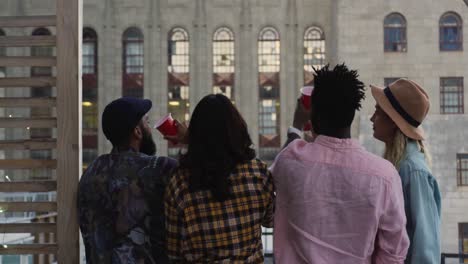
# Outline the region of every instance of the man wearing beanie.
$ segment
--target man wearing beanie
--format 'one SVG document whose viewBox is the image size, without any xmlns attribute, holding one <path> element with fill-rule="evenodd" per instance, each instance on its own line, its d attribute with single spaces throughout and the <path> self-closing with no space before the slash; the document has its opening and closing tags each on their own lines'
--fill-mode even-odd
<svg viewBox="0 0 468 264">
<path fill-rule="evenodd" d="M 165 250 L 165 235 L 163 198 L 165 187 L 173 170 L 177 164 L 175 160 L 165 157 L 155 157 L 156 147 L 152 137 L 147 114 L 152 106 L 152 101 L 128 97 L 124 97 L 116 100 L 107 105 L 102 116 L 102 128 L 106 138 L 114 145 L 111 153 L 98 157 L 88 168 L 81 177 L 78 192 L 78 203 L 80 227 L 85 245 L 87 264 L 151 264 L 168 262 Z"/>
</svg>

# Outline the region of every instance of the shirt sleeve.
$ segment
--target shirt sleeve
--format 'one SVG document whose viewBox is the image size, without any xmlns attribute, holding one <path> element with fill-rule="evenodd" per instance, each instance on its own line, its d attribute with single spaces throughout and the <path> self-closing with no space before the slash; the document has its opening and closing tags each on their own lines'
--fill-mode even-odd
<svg viewBox="0 0 468 264">
<path fill-rule="evenodd" d="M 81 187 L 82 182 L 80 180 L 80 185 L 78 191 L 77 200 L 77 204 L 79 220 L 80 229 L 83 239 L 83 243 L 85 247 L 85 253 L 87 263 L 93 263 L 91 256 L 92 254 L 91 247 L 90 245 L 92 240 L 90 238 L 89 229 L 90 223 L 89 225 L 89 220 L 87 216 L 86 211 L 87 206 L 84 194 L 87 192 L 82 192 Z"/>
<path fill-rule="evenodd" d="M 182 247 L 181 245 L 182 241 L 183 223 L 183 218 L 182 213 L 179 209 L 178 205 L 176 201 L 176 194 L 175 181 L 176 175 L 171 180 L 166 190 L 164 199 L 165 207 L 166 238 L 167 246 L 167 252 L 168 256 L 172 263 L 182 263 L 183 260 L 181 252 Z"/>
<path fill-rule="evenodd" d="M 139 171 L 139 186 L 143 191 L 148 208 L 149 211 L 147 216 L 148 218 L 144 221 L 149 237 L 152 252 L 154 258 L 160 260 L 167 259 L 166 248 L 166 233 L 164 211 L 164 200 L 165 190 L 171 177 L 173 171 L 176 166 L 176 161 L 165 157 L 152 157 L 147 166 Z"/>
<path fill-rule="evenodd" d="M 410 228 L 408 228 L 408 234 L 411 239 L 411 245 L 407 259 L 412 263 L 439 263 L 440 259 L 440 194 L 436 180 L 431 181 L 432 177 L 426 171 L 412 171 L 407 175 L 409 184 L 406 189 L 406 196 L 409 200 L 407 203 L 407 207 L 410 212 L 408 215 L 408 220 Z"/>
<path fill-rule="evenodd" d="M 265 227 L 269 227 L 267 228 L 273 227 L 274 211 L 275 196 L 274 189 L 273 179 L 271 173 L 267 169 L 266 173 L 266 177 L 267 177 L 264 187 L 265 198 L 266 204 L 266 210 L 263 218 L 262 225 Z"/>
<path fill-rule="evenodd" d="M 406 231 L 406 218 L 404 209 L 404 205 L 402 187 L 400 178 L 395 171 L 395 174 L 390 184 L 386 186 L 386 196 L 383 201 L 384 201 L 383 211 L 379 223 L 374 256 L 376 264 L 381 264 L 404 263 L 409 245 L 409 240 Z"/>
</svg>

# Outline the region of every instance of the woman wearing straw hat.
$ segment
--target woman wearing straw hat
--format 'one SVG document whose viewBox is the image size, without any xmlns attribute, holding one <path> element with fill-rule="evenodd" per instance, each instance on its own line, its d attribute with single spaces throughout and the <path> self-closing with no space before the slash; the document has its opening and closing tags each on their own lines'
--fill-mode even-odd
<svg viewBox="0 0 468 264">
<path fill-rule="evenodd" d="M 440 263 L 440 221 L 441 199 L 437 181 L 431 173 L 429 168 L 430 158 L 423 142 L 425 135 L 421 125 L 429 110 L 430 105 L 428 95 L 419 85 L 412 81 L 404 79 L 399 79 L 385 88 L 376 87 L 371 85 L 372 94 L 376 101 L 376 109 L 371 119 L 373 123 L 374 137 L 379 140 L 384 142 L 386 146 L 384 157 L 396 166 L 399 172 L 402 181 L 405 204 L 405 210 L 407 218 L 407 231 L 411 243 L 405 263 L 423 264 Z"/>
</svg>

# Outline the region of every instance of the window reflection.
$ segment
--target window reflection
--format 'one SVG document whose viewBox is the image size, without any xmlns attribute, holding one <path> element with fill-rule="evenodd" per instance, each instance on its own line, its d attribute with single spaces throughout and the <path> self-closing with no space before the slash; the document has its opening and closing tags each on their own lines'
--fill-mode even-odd
<svg viewBox="0 0 468 264">
<path fill-rule="evenodd" d="M 385 18 L 384 23 L 384 50 L 387 52 L 407 52 L 406 22 L 405 18 L 400 14 L 396 13 L 392 13 Z"/>
<path fill-rule="evenodd" d="M 235 62 L 234 39 L 233 32 L 229 29 L 225 27 L 222 27 L 217 30 L 214 35 L 213 42 L 213 93 L 221 93 L 225 95 L 232 100 L 234 99 L 233 96 L 234 82 Z"/>
<path fill-rule="evenodd" d="M 144 93 L 143 89 L 144 59 L 144 41 L 142 32 L 137 28 L 129 28 L 124 32 L 123 37 L 123 53 L 124 51 L 123 59 L 123 96 L 131 96 L 135 97 L 142 98 Z"/>
<path fill-rule="evenodd" d="M 304 36 L 304 85 L 313 85 L 313 81 L 314 77 L 313 73 L 313 69 L 319 69 L 323 67 L 325 63 L 325 38 L 322 30 L 316 27 L 312 27 L 307 29 Z"/>
<path fill-rule="evenodd" d="M 266 27 L 260 33 L 258 43 L 259 96 L 259 157 L 265 160 L 273 160 L 279 150 L 280 144 L 280 105 L 279 101 L 280 81 L 279 75 L 280 71 L 280 40 L 278 32 L 273 27 Z"/>
<path fill-rule="evenodd" d="M 189 118 L 189 110 L 190 108 L 189 99 L 190 77 L 189 72 L 190 64 L 189 37 L 187 31 L 181 28 L 175 28 L 169 33 L 168 48 L 168 112 L 171 113 L 174 118 L 182 122 L 188 122 Z M 168 144 L 168 154 L 173 157 L 177 155 L 180 149 L 170 142 Z"/>
<path fill-rule="evenodd" d="M 83 30 L 82 75 L 82 131 L 83 129 L 82 135 L 83 153 L 82 157 L 83 161 L 83 168 L 87 168 L 90 163 L 96 158 L 98 153 L 97 148 L 98 136 L 97 138 L 98 118 L 98 102 L 97 79 L 98 68 L 97 65 L 97 34 L 92 28 L 84 28 Z"/>
<path fill-rule="evenodd" d="M 463 49 L 463 30 L 461 17 L 457 13 L 450 12 L 443 15 L 440 20 L 440 51 L 457 51 Z"/>
</svg>

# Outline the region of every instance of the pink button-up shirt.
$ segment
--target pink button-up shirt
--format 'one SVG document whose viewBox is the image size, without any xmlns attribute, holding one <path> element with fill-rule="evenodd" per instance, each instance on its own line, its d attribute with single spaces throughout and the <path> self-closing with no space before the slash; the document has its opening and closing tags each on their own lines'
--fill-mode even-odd
<svg viewBox="0 0 468 264">
<path fill-rule="evenodd" d="M 385 160 L 366 151 L 354 139 L 338 139 L 319 135 L 313 144 L 302 140 L 295 140 L 280 153 L 270 169 L 273 175 L 276 189 L 276 203 L 274 225 L 274 247 L 275 263 L 295 264 L 304 263 L 325 264 L 404 263 L 409 243 L 405 228 L 406 222 L 401 180 L 393 165 Z"/>
</svg>

